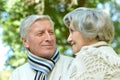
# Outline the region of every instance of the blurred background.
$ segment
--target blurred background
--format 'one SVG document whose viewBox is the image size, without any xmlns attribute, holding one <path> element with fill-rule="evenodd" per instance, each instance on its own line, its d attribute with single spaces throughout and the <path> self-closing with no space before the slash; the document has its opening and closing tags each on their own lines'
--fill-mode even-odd
<svg viewBox="0 0 120 80">
<path fill-rule="evenodd" d="M 111 18 L 114 23 L 115 29 L 115 37 L 112 43 L 112 44 L 109 45 L 112 46 L 119 55 L 120 53 L 120 12 L 120 0 L 0 0 L 0 80 L 8 80 L 9 77 L 12 71 L 17 67 L 23 64 L 27 61 L 27 58 L 25 49 L 22 44 L 19 33 L 19 26 L 22 19 L 29 15 L 34 14 L 46 14 L 50 16 L 53 20 L 55 24 L 55 31 L 57 40 L 58 48 L 61 53 L 69 56 L 71 53 L 71 49 L 69 45 L 66 41 L 67 37 L 69 33 L 62 21 L 64 15 L 70 11 L 78 7 L 87 7 L 94 8 L 103 9 L 110 14 Z"/>
</svg>

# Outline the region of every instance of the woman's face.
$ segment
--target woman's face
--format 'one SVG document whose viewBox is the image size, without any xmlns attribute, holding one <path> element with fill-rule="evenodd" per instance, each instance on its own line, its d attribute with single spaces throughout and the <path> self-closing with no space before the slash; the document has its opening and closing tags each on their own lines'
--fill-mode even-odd
<svg viewBox="0 0 120 80">
<path fill-rule="evenodd" d="M 67 40 L 68 42 L 69 44 L 70 42 L 73 52 L 73 54 L 75 54 L 80 51 L 80 50 L 83 46 L 88 45 L 89 41 L 88 38 L 86 38 L 83 36 L 82 35 L 80 32 L 81 31 L 75 30 L 75 29 L 71 24 L 69 27 L 69 32 L 70 32 Z"/>
</svg>

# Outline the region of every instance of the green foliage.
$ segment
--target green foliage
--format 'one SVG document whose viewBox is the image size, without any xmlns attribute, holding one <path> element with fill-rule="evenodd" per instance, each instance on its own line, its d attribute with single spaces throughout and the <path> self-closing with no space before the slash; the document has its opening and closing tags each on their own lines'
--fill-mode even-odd
<svg viewBox="0 0 120 80">
<path fill-rule="evenodd" d="M 11 72 L 10 70 L 3 70 L 5 71 L 0 71 L 0 80 L 8 80 L 10 76 Z"/>
<path fill-rule="evenodd" d="M 13 68 L 15 68 L 26 62 L 27 60 L 26 52 L 22 44 L 19 33 L 19 26 L 22 19 L 27 16 L 33 14 L 45 14 L 50 15 L 53 20 L 55 23 L 55 29 L 58 47 L 61 53 L 62 53 L 70 47 L 66 41 L 67 37 L 69 33 L 68 34 L 68 29 L 66 29 L 65 25 L 64 25 L 62 20 L 64 15 L 70 11 L 78 7 L 85 7 L 83 6 L 90 7 L 97 7 L 98 4 L 102 4 L 103 7 L 101 8 L 105 8 L 105 5 L 108 4 L 110 5 L 110 10 L 111 16 L 113 19 L 115 15 L 116 17 L 116 12 L 119 12 L 120 8 L 120 6 L 112 0 L 65 0 L 28 0 L 1 0 L 0 3 L 0 14 L 7 13 L 7 14 L 5 18 L 6 19 L 0 18 L 0 20 L 2 23 L 2 27 L 4 31 L 3 34 L 3 40 L 5 45 L 10 47 L 11 52 L 8 53 L 8 58 L 6 62 L 7 67 L 8 65 Z M 116 30 L 116 33 L 115 38 L 113 44 L 113 46 L 118 53 L 120 53 L 119 47 L 117 46 L 120 46 L 119 32 L 120 28 L 120 14 L 114 21 L 115 26 Z M 37 1 L 39 2 L 34 2 Z"/>
</svg>

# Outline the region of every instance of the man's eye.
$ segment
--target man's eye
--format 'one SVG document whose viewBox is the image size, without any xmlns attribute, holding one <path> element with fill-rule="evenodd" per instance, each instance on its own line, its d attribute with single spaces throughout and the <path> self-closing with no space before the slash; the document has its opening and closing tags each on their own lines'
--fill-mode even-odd
<svg viewBox="0 0 120 80">
<path fill-rule="evenodd" d="M 49 34 L 54 34 L 54 31 L 49 31 Z"/>
<path fill-rule="evenodd" d="M 37 33 L 38 36 L 42 36 L 43 34 L 43 32 L 41 32 Z"/>
</svg>

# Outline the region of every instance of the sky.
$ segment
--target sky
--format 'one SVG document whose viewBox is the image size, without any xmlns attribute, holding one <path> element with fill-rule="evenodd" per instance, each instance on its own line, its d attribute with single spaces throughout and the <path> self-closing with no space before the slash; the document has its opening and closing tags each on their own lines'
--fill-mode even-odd
<svg viewBox="0 0 120 80">
<path fill-rule="evenodd" d="M 6 47 L 3 45 L 1 37 L 2 37 L 2 28 L 0 26 L 0 71 L 2 71 L 4 67 L 5 59 L 6 61 L 6 56 L 8 49 L 8 47 Z"/>
</svg>

